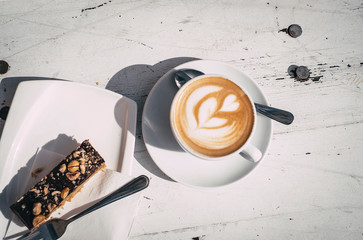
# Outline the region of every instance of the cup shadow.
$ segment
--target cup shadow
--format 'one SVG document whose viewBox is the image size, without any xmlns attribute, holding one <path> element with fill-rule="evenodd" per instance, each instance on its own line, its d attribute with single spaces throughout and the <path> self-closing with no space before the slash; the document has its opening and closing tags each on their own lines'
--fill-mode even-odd
<svg viewBox="0 0 363 240">
<path fill-rule="evenodd" d="M 166 180 L 173 181 L 157 167 L 146 150 L 145 142 L 144 142 L 142 130 L 142 118 L 145 102 L 151 90 L 159 79 L 168 72 L 179 65 L 190 61 L 199 60 L 198 58 L 188 57 L 178 57 L 176 58 L 167 59 L 153 65 L 139 64 L 126 67 L 117 72 L 110 80 L 106 86 L 107 89 L 120 94 L 135 101 L 137 105 L 136 139 L 134 157 L 143 167 L 157 176 Z M 144 154 L 138 154 L 141 152 L 146 152 L 147 156 L 146 158 Z M 169 127 L 168 123 L 165 127 Z"/>
</svg>

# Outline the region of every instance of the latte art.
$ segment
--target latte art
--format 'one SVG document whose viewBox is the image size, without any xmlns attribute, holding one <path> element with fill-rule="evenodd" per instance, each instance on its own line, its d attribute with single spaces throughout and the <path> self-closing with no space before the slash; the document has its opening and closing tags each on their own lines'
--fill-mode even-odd
<svg viewBox="0 0 363 240">
<path fill-rule="evenodd" d="M 237 150 L 245 143 L 251 133 L 254 121 L 254 115 L 252 107 L 248 97 L 239 86 L 227 79 L 220 77 L 206 77 L 195 81 L 184 88 L 176 101 L 175 108 L 172 117 L 172 123 L 179 138 L 187 148 L 202 155 L 210 157 L 217 157 L 224 156 Z"/>
</svg>

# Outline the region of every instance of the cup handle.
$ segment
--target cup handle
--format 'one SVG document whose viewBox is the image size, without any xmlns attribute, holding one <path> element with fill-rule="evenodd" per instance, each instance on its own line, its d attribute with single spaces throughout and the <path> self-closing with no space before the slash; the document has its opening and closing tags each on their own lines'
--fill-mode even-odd
<svg viewBox="0 0 363 240">
<path fill-rule="evenodd" d="M 252 144 L 248 144 L 243 150 L 244 151 L 240 152 L 240 155 L 246 159 L 252 162 L 257 162 L 261 160 L 262 156 L 262 154 L 260 150 L 253 145 Z"/>
</svg>

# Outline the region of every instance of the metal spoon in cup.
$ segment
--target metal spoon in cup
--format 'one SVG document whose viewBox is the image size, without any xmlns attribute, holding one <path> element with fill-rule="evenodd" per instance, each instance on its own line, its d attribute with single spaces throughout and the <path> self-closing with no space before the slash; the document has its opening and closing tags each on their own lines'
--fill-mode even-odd
<svg viewBox="0 0 363 240">
<path fill-rule="evenodd" d="M 288 125 L 292 123 L 294 119 L 294 115 L 290 112 L 283 110 L 256 103 L 255 102 L 255 107 L 257 112 L 265 116 L 270 118 L 283 124 Z M 193 78 L 205 74 L 197 70 L 191 69 L 182 69 L 177 71 L 176 72 L 174 78 L 176 85 L 180 88 L 188 81 Z"/>
</svg>

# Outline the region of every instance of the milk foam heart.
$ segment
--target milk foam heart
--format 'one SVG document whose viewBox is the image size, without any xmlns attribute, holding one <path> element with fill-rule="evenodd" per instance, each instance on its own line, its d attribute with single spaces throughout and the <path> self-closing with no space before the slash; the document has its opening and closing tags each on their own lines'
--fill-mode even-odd
<svg viewBox="0 0 363 240">
<path fill-rule="evenodd" d="M 227 79 L 220 77 L 206 77 L 195 81 L 181 89 L 181 92 L 176 100 L 175 106 L 172 115 L 172 124 L 178 138 L 187 149 L 202 155 L 210 157 L 218 157 L 227 155 L 237 150 L 246 142 L 252 131 L 254 120 L 254 114 L 252 105 L 248 97 L 239 86 Z"/>
</svg>

